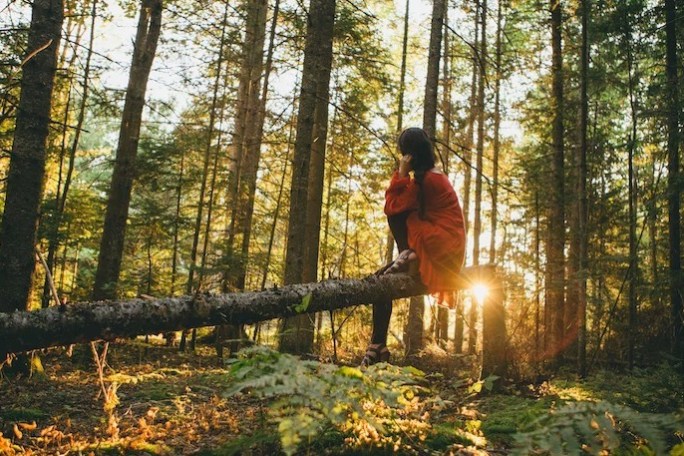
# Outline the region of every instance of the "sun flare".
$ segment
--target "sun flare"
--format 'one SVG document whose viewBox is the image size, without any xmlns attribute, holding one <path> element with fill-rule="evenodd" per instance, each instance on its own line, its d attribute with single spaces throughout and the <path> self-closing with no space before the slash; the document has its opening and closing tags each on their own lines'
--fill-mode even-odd
<svg viewBox="0 0 684 456">
<path fill-rule="evenodd" d="M 471 291 L 476 300 L 478 304 L 478 305 L 482 305 L 489 291 L 487 286 L 479 283 L 472 286 Z"/>
</svg>

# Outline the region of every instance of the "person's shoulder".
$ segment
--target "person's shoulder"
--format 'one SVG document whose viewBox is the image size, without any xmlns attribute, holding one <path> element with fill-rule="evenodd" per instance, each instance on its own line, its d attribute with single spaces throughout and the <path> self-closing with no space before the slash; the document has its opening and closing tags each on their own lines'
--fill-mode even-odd
<svg viewBox="0 0 684 456">
<path fill-rule="evenodd" d="M 448 176 L 442 171 L 436 168 L 435 168 L 426 173 L 426 174 L 430 179 L 436 182 L 445 182 L 443 181 L 449 182 Z"/>
</svg>

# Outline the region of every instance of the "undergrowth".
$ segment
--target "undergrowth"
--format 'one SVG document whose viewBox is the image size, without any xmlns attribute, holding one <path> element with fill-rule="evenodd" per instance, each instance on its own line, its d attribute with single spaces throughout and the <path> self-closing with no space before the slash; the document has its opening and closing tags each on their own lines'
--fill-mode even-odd
<svg viewBox="0 0 684 456">
<path fill-rule="evenodd" d="M 424 374 L 413 367 L 400 367 L 382 363 L 370 367 L 364 371 L 355 368 L 304 360 L 263 347 L 254 347 L 242 351 L 238 360 L 234 361 L 231 372 L 238 382 L 225 395 L 248 393 L 260 398 L 269 400 L 269 419 L 277 428 L 283 451 L 291 455 L 299 448 L 332 447 L 335 443 L 355 453 L 371 452 L 375 454 L 400 452 L 406 454 L 425 452 L 430 444 L 444 446 L 467 438 L 456 428 L 433 429 L 430 423 L 430 415 L 446 406 L 447 402 L 431 392 L 425 385 Z"/>
</svg>

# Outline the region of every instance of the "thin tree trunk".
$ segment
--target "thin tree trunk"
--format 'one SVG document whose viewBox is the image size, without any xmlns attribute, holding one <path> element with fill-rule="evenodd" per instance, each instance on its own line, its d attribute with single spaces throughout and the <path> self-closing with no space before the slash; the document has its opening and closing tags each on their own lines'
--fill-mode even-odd
<svg viewBox="0 0 684 456">
<path fill-rule="evenodd" d="M 454 352 L 457 354 L 461 354 L 463 350 L 464 320 L 465 320 L 463 300 L 463 296 L 458 292 L 454 292 L 455 307 L 454 312 L 454 317 L 455 321 L 454 326 Z"/>
<path fill-rule="evenodd" d="M 325 220 L 323 230 L 323 238 L 321 250 L 322 255 L 321 266 L 322 274 L 323 278 L 331 278 L 332 274 L 332 269 L 329 265 L 330 261 L 329 262 L 330 247 L 329 243 L 330 219 L 332 198 L 331 191 L 332 193 L 333 171 L 332 173 L 332 166 L 327 174 L 326 185 Z M 337 109 L 335 109 L 331 127 L 334 132 L 334 127 L 337 115 Z M 320 329 L 322 322 L 322 316 L 319 316 L 318 323 L 318 330 L 320 335 Z M 332 151 L 332 143 L 331 145 L 331 153 Z M 320 348 L 320 340 L 318 345 Z M 348 198 L 347 200 L 347 207 L 348 205 Z"/>
<path fill-rule="evenodd" d="M 444 20 L 447 7 L 446 0 L 434 0 L 433 4 L 427 72 L 425 88 L 423 118 L 423 128 L 434 143 L 434 139 L 436 134 L 436 120 L 438 96 L 439 77 L 442 37 L 442 33 L 444 26 Z"/>
<path fill-rule="evenodd" d="M 76 152 L 80 141 L 80 137 L 85 119 L 86 104 L 88 99 L 90 72 L 94 40 L 98 0 L 92 0 L 91 11 L 90 33 L 81 86 L 81 97 L 77 120 L 74 133 L 74 138 L 71 145 L 68 162 L 66 175 L 64 179 L 64 187 L 60 190 L 61 184 L 62 163 L 60 159 L 60 182 L 58 185 L 56 200 L 55 236 L 51 239 L 48 249 L 48 264 L 53 275 L 55 271 L 54 259 L 59 248 L 59 233 L 69 191 L 72 180 L 75 163 Z M 43 301 L 43 307 L 49 306 L 49 298 Z M 47 287 L 47 276 L 46 278 L 46 289 Z"/>
<path fill-rule="evenodd" d="M 182 187 L 184 172 L 185 153 L 184 150 L 181 154 L 181 158 L 179 166 L 177 186 L 176 187 L 176 201 L 173 228 L 173 236 L 171 282 L 170 296 L 175 296 L 176 290 L 177 273 L 179 242 L 179 236 L 180 218 L 182 195 Z"/>
<path fill-rule="evenodd" d="M 478 127 L 476 168 L 477 170 L 475 187 L 472 263 L 474 267 L 479 265 L 480 247 L 480 239 L 482 220 L 481 210 L 482 202 L 483 167 L 485 124 L 485 92 L 487 51 L 486 32 L 487 0 L 482 0 L 480 7 L 480 21 L 479 66 L 477 105 L 477 117 Z M 471 300 L 469 323 L 469 339 L 468 343 L 469 353 L 474 354 L 476 349 L 477 332 L 478 306 Z"/>
<path fill-rule="evenodd" d="M 59 216 L 58 212 L 62 182 L 62 173 L 66 152 L 66 141 L 71 100 L 72 82 L 71 78 L 66 92 L 67 100 L 65 105 L 61 135 L 61 144 L 58 163 L 58 174 L 57 185 L 55 193 L 55 210 L 54 219 L 49 225 L 48 230 L 48 252 L 47 259 L 45 263 L 45 274 L 41 304 L 42 308 L 48 307 L 53 295 L 50 285 L 50 276 L 54 274 L 56 261 L 55 257 L 59 234 L 58 223 Z M 71 69 L 74 62 L 73 58 L 69 66 Z"/>
<path fill-rule="evenodd" d="M 225 4 L 221 35 L 217 57 L 217 66 L 212 95 L 209 117 L 209 121 L 206 141 L 203 158 L 202 173 L 202 178 L 198 200 L 198 204 L 193 233 L 193 238 L 190 257 L 190 263 L 186 285 L 185 293 L 188 295 L 199 291 L 199 287 L 195 287 L 195 271 L 197 268 L 197 258 L 203 218 L 205 196 L 211 158 L 212 142 L 215 126 L 218 101 L 218 93 L 221 85 L 222 77 L 222 69 L 224 58 L 225 37 L 227 24 L 228 4 Z M 187 342 L 187 331 L 183 331 L 179 345 L 179 351 L 185 351 Z M 192 338 L 191 349 L 194 350 L 196 338 L 196 331 L 193 331 Z"/>
<path fill-rule="evenodd" d="M 221 126 L 223 122 L 223 114 L 224 110 L 221 107 L 221 118 L 219 122 L 219 130 L 213 159 L 211 177 L 209 187 L 209 198 L 207 206 L 207 219 L 205 225 L 203 242 L 198 281 L 196 291 L 200 292 L 203 286 L 203 282 L 205 275 L 208 250 L 211 234 L 211 230 L 215 197 L 216 183 L 219 165 L 219 159 L 221 156 L 222 139 L 221 130 Z"/>
<path fill-rule="evenodd" d="M 540 343 L 541 309 L 541 253 L 541 237 L 540 214 L 539 192 L 537 189 L 535 192 L 535 264 L 535 318 L 534 323 L 535 327 L 534 334 L 534 345 L 535 349 L 534 354 L 534 360 L 537 361 L 540 359 L 540 354 L 541 350 Z M 545 334 L 547 333 L 546 326 L 545 328 Z M 546 342 L 546 335 L 543 340 Z M 545 348 L 546 344 L 544 342 L 543 347 Z"/>
<path fill-rule="evenodd" d="M 552 70 L 552 152 L 550 186 L 548 201 L 548 213 L 549 218 L 546 251 L 547 260 L 546 277 L 546 306 L 550 314 L 552 342 L 550 346 L 551 350 L 550 356 L 558 360 L 562 358 L 562 343 L 564 339 L 564 262 L 564 247 L 565 243 L 564 226 L 564 185 L 563 108 L 563 82 L 561 37 L 562 33 L 562 15 L 561 0 L 550 0 L 551 16 Z"/>
<path fill-rule="evenodd" d="M 222 74 L 224 59 L 225 36 L 226 32 L 228 11 L 229 7 L 226 2 L 222 24 L 222 28 L 216 63 L 217 67 L 214 82 L 209 117 L 209 121 L 206 142 L 204 150 L 202 170 L 202 178 L 193 234 L 193 240 L 191 249 L 190 264 L 186 286 L 185 294 L 192 294 L 195 288 L 194 279 L 195 270 L 197 266 L 197 257 L 204 210 L 204 202 L 208 177 L 212 146 L 212 142 L 215 126 L 220 86 L 222 81 Z M 184 343 L 185 333 L 181 341 L 181 349 L 185 348 Z"/>
<path fill-rule="evenodd" d="M 305 275 L 305 269 L 316 271 L 316 264 L 306 264 L 318 256 L 318 235 L 308 232 L 306 228 L 311 226 L 310 211 L 308 205 L 311 200 L 309 196 L 310 170 L 313 154 L 324 154 L 324 150 L 314 150 L 315 141 L 325 144 L 327 125 L 327 110 L 330 72 L 332 59 L 332 37 L 335 15 L 335 0 L 311 0 L 308 17 L 308 24 L 303 67 L 300 100 L 297 121 L 297 130 L 294 153 L 285 270 L 285 284 L 300 283 Z M 305 315 L 283 320 L 280 330 L 279 346 L 282 351 L 297 353 L 309 353 L 313 347 L 313 325 L 309 316 Z M 315 235 L 315 244 L 310 238 Z M 314 123 L 318 123 L 318 129 L 314 128 Z M 314 136 L 318 131 L 318 137 Z M 320 216 L 320 205 L 318 211 Z"/>
<path fill-rule="evenodd" d="M 665 0 L 666 62 L 667 88 L 667 103 L 668 113 L 667 120 L 668 136 L 667 140 L 668 162 L 668 218 L 669 240 L 670 293 L 672 328 L 672 354 L 684 362 L 684 318 L 683 299 L 684 289 L 681 273 L 681 232 L 680 209 L 680 194 L 682 187 L 680 180 L 681 173 L 679 155 L 679 112 L 680 108 L 678 87 L 677 52 L 677 13 L 675 0 Z"/>
<path fill-rule="evenodd" d="M 637 185 L 634 158 L 637 142 L 638 113 L 637 101 L 635 97 L 635 90 L 636 84 L 634 70 L 634 61 L 632 51 L 632 40 L 629 17 L 629 13 L 625 12 L 623 23 L 624 29 L 623 44 L 626 51 L 628 75 L 628 85 L 630 108 L 631 129 L 627 143 L 628 151 L 628 184 L 629 230 L 629 292 L 628 351 L 628 368 L 633 369 L 635 361 L 635 348 L 639 330 L 637 319 L 637 285 L 639 266 L 637 255 Z"/>
<path fill-rule="evenodd" d="M 263 67 L 267 4 L 267 0 L 250 0 L 248 18 L 244 65 L 248 67 L 244 74 L 248 74 L 247 104 L 245 112 L 247 118 L 244 132 L 243 161 L 240 173 L 240 180 L 238 198 L 237 225 L 234 230 L 241 235 L 240 255 L 237 264 L 235 285 L 237 289 L 244 289 L 245 285 L 255 197 L 257 175 L 261 152 L 262 137 L 265 115 L 265 105 L 268 92 L 268 78 L 271 70 L 276 18 L 275 16 L 270 34 L 265 81 L 261 88 L 261 80 Z"/>
<path fill-rule="evenodd" d="M 660 292 L 658 266 L 658 247 L 657 240 L 658 232 L 657 228 L 658 212 L 657 200 L 655 188 L 656 182 L 655 174 L 656 172 L 656 156 L 652 154 L 650 166 L 649 185 L 652 190 L 650 196 L 650 200 L 647 206 L 647 210 L 649 241 L 651 280 L 653 285 L 651 303 L 654 309 L 660 307 Z"/>
<path fill-rule="evenodd" d="M 148 79 L 155 55 L 161 28 L 162 8 L 162 0 L 142 0 L 140 13 L 122 119 L 116 156 L 105 217 L 104 228 L 99 253 L 93 293 L 93 300 L 112 299 L 116 297 L 123 253 L 124 241 L 132 188 L 136 170 L 135 164 Z"/>
<path fill-rule="evenodd" d="M 470 226 L 470 207 L 472 178 L 472 170 L 469 164 L 472 163 L 472 150 L 474 143 L 474 128 L 477 111 L 477 89 L 478 85 L 479 53 L 478 49 L 479 43 L 479 22 L 480 0 L 475 0 L 474 23 L 474 40 L 472 48 L 472 69 L 469 104 L 469 111 L 468 122 L 466 132 L 466 149 L 464 152 L 464 181 L 463 202 L 464 224 L 467 232 Z"/>
<path fill-rule="evenodd" d="M 0 312 L 11 312 L 18 309 L 25 309 L 29 301 L 35 260 L 36 229 L 44 186 L 46 155 L 46 144 L 49 128 L 52 96 L 63 17 L 63 2 L 59 0 L 34 0 L 27 47 L 29 59 L 23 66 L 20 94 L 7 182 L 4 212 L 0 229 Z"/>
<path fill-rule="evenodd" d="M 579 131 L 580 135 L 579 148 L 578 198 L 579 205 L 578 212 L 579 221 L 578 225 L 579 233 L 577 304 L 578 352 L 578 372 L 581 377 L 587 376 L 586 356 L 587 328 L 587 286 L 588 246 L 588 210 L 587 181 L 588 175 L 587 157 L 588 101 L 588 78 L 589 52 L 588 33 L 590 10 L 590 0 L 581 0 L 581 47 L 580 70 L 580 126 Z"/>
<path fill-rule="evenodd" d="M 445 12 L 444 21 L 444 30 L 443 35 L 444 47 L 443 51 L 444 57 L 443 68 L 443 79 L 442 83 L 443 87 L 442 102 L 443 124 L 443 140 L 445 145 L 446 151 L 443 155 L 443 162 L 444 172 L 448 177 L 449 173 L 449 150 L 451 146 L 451 79 L 450 72 L 451 54 L 449 45 L 448 22 L 448 7 Z M 442 306 L 438 306 L 437 311 L 437 320 L 435 338 L 438 344 L 445 348 L 448 341 L 449 313 L 448 307 Z"/>
<path fill-rule="evenodd" d="M 403 128 L 404 98 L 406 86 L 406 77 L 407 55 L 408 40 L 409 12 L 410 0 L 406 0 L 402 45 L 402 60 L 401 64 L 397 114 L 397 131 L 401 132 Z M 388 226 L 387 231 L 387 238 L 385 260 L 388 264 L 393 260 L 393 256 L 395 241 L 391 231 Z"/>
<path fill-rule="evenodd" d="M 482 186 L 485 125 L 485 92 L 487 51 L 486 32 L 487 0 L 482 0 L 480 12 L 480 36 L 479 59 L 479 70 L 477 104 L 477 119 L 478 127 L 476 168 L 477 172 L 475 186 L 474 216 L 473 239 L 473 255 L 472 260 L 473 266 L 479 265 L 481 224 Z"/>
<path fill-rule="evenodd" d="M 291 121 L 289 128 L 287 148 L 285 156 L 285 162 L 282 173 L 279 189 L 273 221 L 271 227 L 264 270 L 260 289 L 264 289 L 266 284 L 273 247 L 275 237 L 275 233 L 280 212 L 285 185 L 285 181 L 287 174 L 287 167 L 290 160 L 290 152 L 292 143 L 294 126 L 294 122 Z M 297 109 L 297 104 L 296 95 L 299 91 L 299 83 L 298 80 L 295 84 L 293 104 L 293 111 Z"/>
<path fill-rule="evenodd" d="M 426 84 L 425 88 L 423 118 L 423 128 L 433 143 L 436 135 L 436 121 L 438 94 L 440 59 L 444 21 L 446 9 L 446 0 L 434 0 L 433 4 Z M 417 297 L 410 299 L 408 320 L 404 337 L 406 348 L 406 356 L 413 356 L 421 350 L 424 344 L 424 297 Z"/>
<path fill-rule="evenodd" d="M 489 263 L 494 264 L 496 260 L 496 237 L 498 217 L 498 192 L 499 170 L 500 138 L 500 130 L 501 116 L 500 99 L 501 79 L 503 78 L 501 65 L 502 55 L 502 15 L 503 17 L 502 4 L 503 0 L 499 0 L 497 7 L 496 55 L 495 58 L 495 89 L 493 138 L 492 179 L 493 180 L 491 192 L 492 203 L 490 232 Z"/>
</svg>

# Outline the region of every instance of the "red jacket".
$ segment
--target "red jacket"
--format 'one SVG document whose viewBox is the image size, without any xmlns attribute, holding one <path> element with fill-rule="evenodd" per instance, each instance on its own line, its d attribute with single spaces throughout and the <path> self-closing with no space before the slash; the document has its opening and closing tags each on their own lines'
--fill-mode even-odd
<svg viewBox="0 0 684 456">
<path fill-rule="evenodd" d="M 463 265 L 465 253 L 465 241 L 466 235 L 462 210 L 454 189 L 445 174 L 439 172 L 427 171 L 422 185 L 425 205 L 425 219 L 421 220 L 418 215 L 417 184 L 409 177 L 401 177 L 395 172 L 386 193 L 385 213 L 389 216 L 411 210 L 407 220 L 409 247 L 416 252 L 419 259 L 419 270 L 421 279 L 431 293 L 458 289 L 458 275 Z"/>
</svg>

